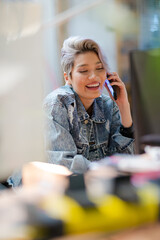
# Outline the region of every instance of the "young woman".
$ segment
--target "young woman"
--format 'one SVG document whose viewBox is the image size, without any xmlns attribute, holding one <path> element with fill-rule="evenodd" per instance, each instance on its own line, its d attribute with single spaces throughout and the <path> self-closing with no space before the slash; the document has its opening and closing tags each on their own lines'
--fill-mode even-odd
<svg viewBox="0 0 160 240">
<path fill-rule="evenodd" d="M 47 121 L 46 138 L 48 159 L 51 163 L 63 165 L 67 167 L 74 173 L 84 173 L 88 169 L 91 162 L 96 161 L 117 153 L 134 154 L 133 144 L 134 144 L 131 113 L 125 86 L 116 72 L 110 73 L 108 65 L 98 44 L 93 40 L 80 37 L 70 37 L 63 42 L 61 61 L 66 85 L 55 90 L 47 96 L 44 102 L 44 107 L 46 114 Z M 105 81 L 107 77 L 111 85 L 116 88 L 117 99 L 115 100 L 111 94 L 109 96 L 102 94 L 103 89 L 105 86 L 109 92 L 109 89 Z"/>
</svg>

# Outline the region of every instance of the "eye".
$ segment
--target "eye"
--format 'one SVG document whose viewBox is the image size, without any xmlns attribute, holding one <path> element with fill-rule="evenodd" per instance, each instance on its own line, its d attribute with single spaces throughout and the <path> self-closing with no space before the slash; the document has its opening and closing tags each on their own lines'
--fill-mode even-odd
<svg viewBox="0 0 160 240">
<path fill-rule="evenodd" d="M 81 71 L 78 72 L 82 73 L 87 73 L 88 71 L 89 70 L 85 70 Z"/>
<path fill-rule="evenodd" d="M 102 67 L 100 67 L 95 70 L 99 70 L 98 71 L 105 69 Z"/>
</svg>

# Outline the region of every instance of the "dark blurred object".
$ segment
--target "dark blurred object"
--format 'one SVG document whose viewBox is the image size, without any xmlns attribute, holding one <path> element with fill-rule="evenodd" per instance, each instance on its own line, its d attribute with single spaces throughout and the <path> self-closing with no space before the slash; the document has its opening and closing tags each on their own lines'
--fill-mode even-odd
<svg viewBox="0 0 160 240">
<path fill-rule="evenodd" d="M 87 208 L 89 208 L 94 207 L 94 203 L 90 201 L 87 194 L 86 189 L 85 183 L 84 176 L 83 174 L 80 174 L 76 175 L 72 175 L 68 177 L 69 179 L 69 187 L 66 191 L 66 195 L 70 197 L 79 203 L 82 207 Z"/>
<path fill-rule="evenodd" d="M 94 207 L 94 203 L 89 200 L 87 191 L 88 189 L 91 194 L 93 197 L 93 192 L 97 192 L 97 190 L 96 186 L 97 186 L 102 189 L 103 189 L 103 196 L 108 194 L 112 194 L 127 202 L 132 202 L 136 203 L 138 202 L 138 198 L 137 194 L 136 189 L 131 182 L 131 175 L 122 175 L 114 177 L 106 177 L 94 174 L 90 175 L 85 183 L 84 175 L 80 174 L 81 175 L 75 175 L 69 176 L 69 183 L 70 181 L 69 187 L 66 192 L 66 194 L 78 202 L 82 207 L 86 208 L 90 207 Z M 93 184 L 89 184 L 92 180 Z M 98 171 L 101 172 L 100 168 Z M 97 195 L 98 197 L 98 192 Z"/>
<path fill-rule="evenodd" d="M 114 179 L 114 186 L 112 191 L 112 195 L 113 194 L 117 196 L 124 201 L 129 202 L 133 202 L 138 203 L 138 197 L 136 188 L 135 188 L 131 182 L 131 177 L 126 175 L 127 176 L 119 176 Z"/>
<path fill-rule="evenodd" d="M 62 236 L 64 231 L 64 225 L 63 221 L 59 219 L 55 219 L 51 217 L 47 214 L 42 209 L 37 206 L 30 204 L 26 204 L 27 219 L 26 226 L 28 226 L 28 232 L 31 238 L 35 240 L 43 240 L 50 239 L 55 237 Z M 34 229 L 34 231 L 32 230 L 29 229 Z"/>
<path fill-rule="evenodd" d="M 144 145 L 160 146 L 160 107 L 159 103 L 160 89 L 160 48 L 156 49 L 144 50 L 135 50 L 130 52 L 131 87 L 132 93 L 132 105 L 134 125 L 135 129 L 136 149 L 136 153 L 144 153 Z"/>
<path fill-rule="evenodd" d="M 160 135 L 156 134 L 148 134 L 150 135 L 145 135 L 141 137 L 141 142 L 146 145 L 156 146 L 160 146 Z"/>
<path fill-rule="evenodd" d="M 0 182 L 0 190 L 6 190 L 7 189 L 12 187 L 7 183 L 9 182 L 6 181 L 2 181 L 4 182 Z"/>
</svg>

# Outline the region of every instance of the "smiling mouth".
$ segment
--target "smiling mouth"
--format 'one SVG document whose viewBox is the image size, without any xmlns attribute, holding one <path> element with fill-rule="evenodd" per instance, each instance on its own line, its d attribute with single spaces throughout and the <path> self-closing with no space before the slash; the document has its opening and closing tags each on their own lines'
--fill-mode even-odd
<svg viewBox="0 0 160 240">
<path fill-rule="evenodd" d="M 100 83 L 94 83 L 96 84 L 91 84 L 85 86 L 88 88 L 98 88 L 100 85 Z"/>
</svg>

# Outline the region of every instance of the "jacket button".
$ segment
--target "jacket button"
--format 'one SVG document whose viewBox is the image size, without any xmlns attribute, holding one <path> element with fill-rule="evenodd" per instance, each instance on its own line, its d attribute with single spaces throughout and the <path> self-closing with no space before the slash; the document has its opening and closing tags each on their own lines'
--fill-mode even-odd
<svg viewBox="0 0 160 240">
<path fill-rule="evenodd" d="M 88 120 L 86 120 L 85 119 L 84 124 L 87 124 L 88 122 Z"/>
</svg>

